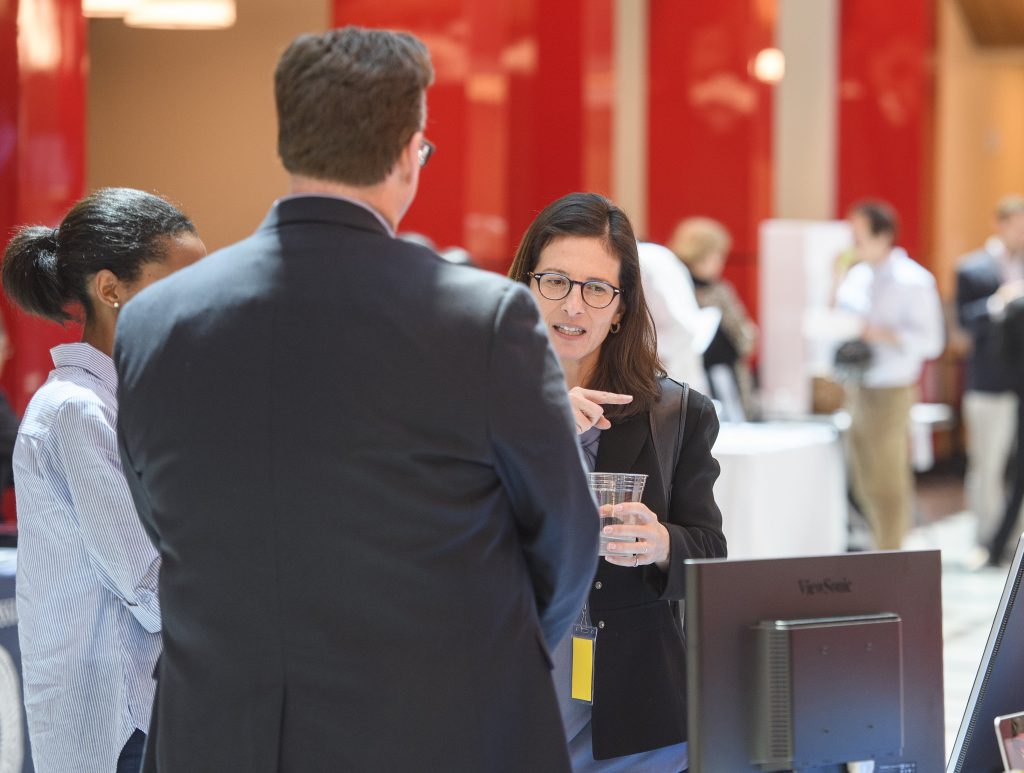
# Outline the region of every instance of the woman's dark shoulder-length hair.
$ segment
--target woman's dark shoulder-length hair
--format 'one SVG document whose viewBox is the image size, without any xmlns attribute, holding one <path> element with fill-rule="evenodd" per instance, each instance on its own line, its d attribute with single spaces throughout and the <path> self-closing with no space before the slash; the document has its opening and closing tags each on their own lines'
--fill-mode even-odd
<svg viewBox="0 0 1024 773">
<path fill-rule="evenodd" d="M 527 284 L 531 281 L 527 274 L 537 267 L 542 250 L 555 239 L 568 236 L 599 238 L 620 263 L 619 282 L 622 316 L 618 333 L 608 335 L 602 345 L 598 361 L 587 388 L 632 395 L 635 399 L 627 406 L 606 406 L 608 417 L 621 419 L 649 410 L 657 400 L 660 392 L 658 379 L 666 374 L 658 359 L 655 328 L 645 300 L 641 282 L 637 244 L 631 224 L 623 211 L 605 197 L 591 193 L 571 193 L 548 205 L 532 222 L 521 241 L 509 272 L 510 279 Z"/>
</svg>

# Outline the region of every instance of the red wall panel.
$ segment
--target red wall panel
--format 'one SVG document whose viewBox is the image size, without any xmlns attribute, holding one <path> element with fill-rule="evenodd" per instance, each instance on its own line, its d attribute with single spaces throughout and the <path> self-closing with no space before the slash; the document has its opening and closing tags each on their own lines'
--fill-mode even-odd
<svg viewBox="0 0 1024 773">
<path fill-rule="evenodd" d="M 879 197 L 891 202 L 900 214 L 902 225 L 899 241 L 915 259 L 927 266 L 931 263 L 930 221 L 933 168 L 932 160 L 934 93 L 935 3 L 931 0 L 860 0 L 842 3 L 838 133 L 837 215 L 842 217 L 853 202 L 863 197 Z"/>
<path fill-rule="evenodd" d="M 85 26 L 79 0 L 20 0 L 0 4 L 0 244 L 5 248 L 14 227 L 24 224 L 57 225 L 67 210 L 84 192 L 85 67 L 86 63 Z M 73 324 L 64 329 L 14 310 L 4 297 L 2 311 L 12 351 L 11 359 L 0 365 L 3 370 L 2 387 L 19 416 L 53 365 L 48 351 L 53 345 L 80 339 L 80 329 Z M 3 509 L 14 512 L 9 498 Z"/>
<path fill-rule="evenodd" d="M 3 197 L 0 214 L 4 246 L 15 226 L 23 224 L 57 225 L 69 207 L 83 194 L 84 180 L 85 68 L 86 64 L 85 25 L 78 0 L 21 0 L 0 6 L 0 70 L 5 75 L 0 81 L 0 184 Z M 77 339 L 81 332 L 74 326 L 64 329 L 12 310 L 8 305 L 4 312 L 14 357 L 6 363 L 2 383 L 16 411 L 21 412 L 52 366 L 48 350 L 55 344 Z"/>
<path fill-rule="evenodd" d="M 719 0 L 715 2 L 679 2 L 675 0 L 650 0 L 648 238 L 664 243 L 682 218 L 700 215 L 720 220 L 733 235 L 733 248 L 725 272 L 754 316 L 757 312 L 757 225 L 771 214 L 771 89 L 751 76 L 751 65 L 758 52 L 773 45 L 776 14 L 775 0 Z"/>
<path fill-rule="evenodd" d="M 17 48 L 17 3 L 0 3 L 0 226 L 3 230 L 2 242 L 6 243 L 8 231 L 16 220 L 17 186 L 17 166 L 18 96 L 19 92 Z"/>
<path fill-rule="evenodd" d="M 612 0 L 570 0 L 542 5 L 538 0 L 473 0 L 432 2 L 409 0 L 378 3 L 367 0 L 333 0 L 333 23 L 411 30 L 430 47 L 437 81 L 429 91 L 427 132 L 439 150 L 422 177 L 419 193 L 401 228 L 427 234 L 441 246 L 464 245 L 480 265 L 504 272 L 524 230 L 540 208 L 565 193 L 590 187 L 607 192 L 609 181 L 611 133 L 610 90 Z"/>
</svg>

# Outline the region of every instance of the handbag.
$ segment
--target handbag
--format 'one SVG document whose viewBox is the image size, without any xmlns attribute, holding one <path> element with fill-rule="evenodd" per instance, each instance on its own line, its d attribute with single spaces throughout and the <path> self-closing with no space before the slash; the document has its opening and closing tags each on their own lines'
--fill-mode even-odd
<svg viewBox="0 0 1024 773">
<path fill-rule="evenodd" d="M 872 363 L 873 355 L 871 345 L 862 339 L 854 339 L 842 343 L 835 352 L 834 359 L 835 374 L 838 381 L 858 383 L 862 381 L 865 373 Z"/>
</svg>

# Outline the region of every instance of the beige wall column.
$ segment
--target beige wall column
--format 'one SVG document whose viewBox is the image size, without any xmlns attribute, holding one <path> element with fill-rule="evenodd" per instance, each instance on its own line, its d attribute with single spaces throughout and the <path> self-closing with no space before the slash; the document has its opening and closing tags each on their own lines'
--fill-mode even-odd
<svg viewBox="0 0 1024 773">
<path fill-rule="evenodd" d="M 630 218 L 638 238 L 645 238 L 647 230 L 648 98 L 648 0 L 615 0 L 614 35 L 614 87 L 612 149 L 612 194 L 617 204 L 623 208 Z"/>
<path fill-rule="evenodd" d="M 935 272 L 945 296 L 953 296 L 956 259 L 965 253 L 978 248 L 993 231 L 994 209 L 999 198 L 1010 192 L 1024 193 L 1024 82 L 1024 48 L 981 48 L 975 43 L 955 0 L 940 0 L 938 16 L 938 45 L 936 67 L 936 152 L 935 231 Z"/>
<path fill-rule="evenodd" d="M 301 32 L 320 32 L 327 27 L 329 4 L 321 0 L 241 0 L 235 27 L 220 31 L 176 31 L 133 29 L 114 19 L 91 19 L 88 32 L 90 68 L 88 83 L 86 188 L 125 185 L 163 194 L 183 207 L 195 222 L 202 238 L 211 250 L 247 236 L 259 225 L 273 199 L 285 193 L 287 178 L 276 156 L 276 125 L 272 77 L 277 58 L 292 39 Z"/>
<path fill-rule="evenodd" d="M 835 217 L 837 132 L 838 34 L 839 0 L 779 0 L 776 44 L 785 56 L 785 76 L 774 89 L 773 117 L 774 196 L 773 213 L 776 218 L 809 219 L 830 219 Z"/>
</svg>

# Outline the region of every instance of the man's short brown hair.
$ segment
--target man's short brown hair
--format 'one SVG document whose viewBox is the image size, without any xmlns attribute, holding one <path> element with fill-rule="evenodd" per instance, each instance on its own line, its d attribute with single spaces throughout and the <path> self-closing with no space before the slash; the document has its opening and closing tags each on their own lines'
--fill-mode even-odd
<svg viewBox="0 0 1024 773">
<path fill-rule="evenodd" d="M 411 34 L 347 26 L 317 35 L 302 35 L 292 42 L 279 61 L 275 73 L 275 91 L 278 119 L 278 152 L 286 169 L 293 174 L 358 186 L 371 186 L 384 180 L 412 135 L 422 128 L 424 117 L 424 92 L 433 80 L 433 70 L 426 46 Z"/>
<path fill-rule="evenodd" d="M 886 235 L 892 243 L 895 243 L 899 228 L 899 218 L 894 208 L 887 202 L 877 199 L 862 199 L 850 206 L 849 215 L 859 215 L 865 218 L 868 224 L 870 234 L 875 237 Z"/>
<path fill-rule="evenodd" d="M 1001 199 L 997 205 L 996 212 L 996 216 L 998 220 L 1006 220 L 1018 214 L 1024 213 L 1024 197 L 1019 194 L 1008 194 Z"/>
</svg>

